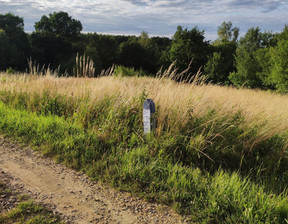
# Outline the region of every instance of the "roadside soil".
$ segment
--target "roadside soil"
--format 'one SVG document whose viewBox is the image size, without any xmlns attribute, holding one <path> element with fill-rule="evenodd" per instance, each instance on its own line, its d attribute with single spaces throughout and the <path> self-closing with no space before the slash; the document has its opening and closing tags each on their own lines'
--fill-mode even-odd
<svg viewBox="0 0 288 224">
<path fill-rule="evenodd" d="M 136 223 L 187 223 L 188 221 L 178 215 L 169 208 L 162 205 L 147 202 L 124 192 L 120 192 L 98 182 L 92 181 L 83 173 L 70 169 L 61 164 L 56 164 L 52 159 L 47 158 L 25 146 L 13 142 L 0 136 L 0 179 L 4 180 L 11 190 L 15 191 L 28 195 L 37 202 L 39 202 L 59 216 L 68 223 L 75 223 L 79 224 L 94 223 L 100 224 L 105 223 L 129 224 Z M 8 208 L 13 206 L 13 201 L 9 202 L 2 202 Z"/>
</svg>

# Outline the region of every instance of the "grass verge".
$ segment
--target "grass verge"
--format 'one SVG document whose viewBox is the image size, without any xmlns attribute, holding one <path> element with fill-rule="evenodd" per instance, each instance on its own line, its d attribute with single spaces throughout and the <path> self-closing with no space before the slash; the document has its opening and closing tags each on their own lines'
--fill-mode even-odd
<svg viewBox="0 0 288 224">
<path fill-rule="evenodd" d="M 285 137 L 278 134 L 263 138 L 259 135 L 257 126 L 246 126 L 240 112 L 228 115 L 219 115 L 213 108 L 200 116 L 190 113 L 184 125 L 177 122 L 178 117 L 173 112 L 173 108 L 167 112 L 168 116 L 161 123 L 161 133 L 157 133 L 144 137 L 141 126 L 142 120 L 142 103 L 147 96 L 144 90 L 140 95 L 130 99 L 128 103 L 117 96 L 108 96 L 94 103 L 89 100 L 89 95 L 77 98 L 54 94 L 46 90 L 42 93 L 10 92 L 1 92 L 0 113 L 0 131 L 5 134 L 35 146 L 46 154 L 51 156 L 71 167 L 85 171 L 93 178 L 108 182 L 121 189 L 141 195 L 149 200 L 153 200 L 174 206 L 180 213 L 191 215 L 193 221 L 201 223 L 287 223 L 288 213 L 288 202 L 285 187 L 287 180 Z"/>
</svg>

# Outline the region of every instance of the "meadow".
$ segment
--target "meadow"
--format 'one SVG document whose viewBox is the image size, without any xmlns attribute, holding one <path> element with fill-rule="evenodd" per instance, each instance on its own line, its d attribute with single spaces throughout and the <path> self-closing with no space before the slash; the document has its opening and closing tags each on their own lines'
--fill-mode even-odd
<svg viewBox="0 0 288 224">
<path fill-rule="evenodd" d="M 146 77 L 125 77 L 121 73 L 97 78 L 86 78 L 58 77 L 50 71 L 40 75 L 34 74 L 0 74 L 0 133 L 26 143 L 48 156 L 54 157 L 56 161 L 61 162 L 72 168 L 86 172 L 90 177 L 149 200 L 170 205 L 178 212 L 190 216 L 191 222 L 202 223 L 288 223 L 288 209 L 287 187 L 288 179 L 287 147 L 288 133 L 288 112 L 287 96 L 269 92 L 205 84 L 196 78 L 187 84 L 173 81 L 173 70 L 166 70 L 156 78 Z M 147 137 L 143 135 L 142 113 L 143 101 L 148 98 L 154 99 L 156 106 L 157 129 Z"/>
</svg>

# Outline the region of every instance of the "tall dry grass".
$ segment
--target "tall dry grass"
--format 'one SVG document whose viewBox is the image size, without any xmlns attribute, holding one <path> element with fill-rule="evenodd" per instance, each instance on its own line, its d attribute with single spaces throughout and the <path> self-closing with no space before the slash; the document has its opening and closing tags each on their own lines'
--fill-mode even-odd
<svg viewBox="0 0 288 224">
<path fill-rule="evenodd" d="M 287 117 L 287 96 L 261 91 L 238 89 L 205 84 L 196 76 L 184 83 L 176 82 L 172 79 L 180 79 L 176 70 L 164 71 L 158 78 L 139 77 L 111 76 L 96 78 L 59 78 L 50 73 L 41 76 L 25 74 L 12 75 L 0 74 L 0 95 L 5 103 L 1 103 L 0 129 L 12 136 L 20 136 L 38 146 L 42 144 L 46 154 L 55 156 L 58 161 L 63 161 L 69 166 L 84 170 L 93 177 L 108 181 L 124 190 L 143 193 L 149 198 L 173 205 L 185 214 L 191 214 L 197 222 L 201 221 L 209 223 L 259 223 L 266 219 L 270 223 L 284 223 L 288 213 L 287 200 Z M 144 97 L 152 98 L 159 107 L 157 118 L 157 134 L 143 137 L 141 103 Z M 60 94 L 78 98 L 63 97 Z M 275 136 L 285 131 L 285 135 Z M 170 127 L 179 124 L 175 129 Z M 254 126 L 263 124 L 261 128 Z M 243 116 L 238 116 L 239 110 Z M 16 95 L 14 91 L 22 93 Z M 217 112 L 210 113 L 211 109 Z"/>
<path fill-rule="evenodd" d="M 123 103 L 129 103 L 135 95 L 140 94 L 146 90 L 147 97 L 153 99 L 156 104 L 160 106 L 159 119 L 159 125 L 169 113 L 174 113 L 178 114 L 178 122 L 185 123 L 189 113 L 193 113 L 193 117 L 204 114 L 209 110 L 213 109 L 224 115 L 241 111 L 245 118 L 248 124 L 257 125 L 265 123 L 262 129 L 263 134 L 270 135 L 288 130 L 288 96 L 258 90 L 238 89 L 231 87 L 225 87 L 209 84 L 197 83 L 192 81 L 190 84 L 178 83 L 170 79 L 161 77 L 156 79 L 147 77 L 113 77 L 113 76 L 97 78 L 77 78 L 57 77 L 50 73 L 41 76 L 25 74 L 11 75 L 0 73 L 0 90 L 6 90 L 26 92 L 34 92 L 41 93 L 45 90 L 49 90 L 50 92 L 80 97 L 89 94 L 91 101 L 98 101 L 108 96 L 116 96 L 115 101 Z"/>
<path fill-rule="evenodd" d="M 77 77 L 94 77 L 95 73 L 94 63 L 92 59 L 88 56 L 87 57 L 84 55 L 80 56 L 78 52 L 76 56 L 76 61 L 74 69 L 74 75 Z"/>
</svg>

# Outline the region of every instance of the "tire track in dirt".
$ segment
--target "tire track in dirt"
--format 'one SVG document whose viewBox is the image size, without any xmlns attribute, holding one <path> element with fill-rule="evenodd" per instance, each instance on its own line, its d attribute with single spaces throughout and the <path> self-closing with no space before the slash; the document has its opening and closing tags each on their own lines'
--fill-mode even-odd
<svg viewBox="0 0 288 224">
<path fill-rule="evenodd" d="M 27 147 L 20 146 L 0 136 L 0 175 L 4 176 L 9 178 L 10 185 L 14 188 L 32 196 L 37 201 L 45 205 L 64 218 L 67 222 L 83 224 L 90 223 L 121 223 L 125 224 L 134 223 L 186 223 L 176 214 L 168 208 L 160 205 L 146 202 L 138 198 L 133 197 L 127 193 L 120 192 L 96 182 L 90 181 L 86 175 L 75 171 L 55 162 L 49 158 L 45 158 Z"/>
</svg>

